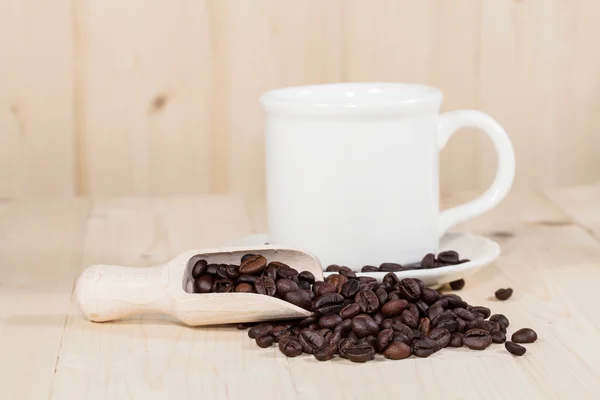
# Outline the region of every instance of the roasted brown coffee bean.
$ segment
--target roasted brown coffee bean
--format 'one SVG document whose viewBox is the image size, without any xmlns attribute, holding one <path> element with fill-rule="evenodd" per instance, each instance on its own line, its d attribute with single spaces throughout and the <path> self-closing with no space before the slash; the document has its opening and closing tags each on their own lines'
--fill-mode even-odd
<svg viewBox="0 0 600 400">
<path fill-rule="evenodd" d="M 509 299 L 512 296 L 513 290 L 512 288 L 505 288 L 507 289 L 502 288 L 500 289 L 498 289 L 495 293 L 495 297 L 500 300 L 504 301 Z"/>
<path fill-rule="evenodd" d="M 295 357 L 301 354 L 303 350 L 303 346 L 297 338 L 293 337 L 287 337 L 279 340 L 279 348 L 282 353 L 288 357 Z"/>
<path fill-rule="evenodd" d="M 340 293 L 346 298 L 354 298 L 357 292 L 359 291 L 360 283 L 359 281 L 355 279 L 351 279 L 342 285 L 341 291 Z M 387 297 L 387 292 L 386 295 Z"/>
<path fill-rule="evenodd" d="M 460 263 L 460 259 L 458 253 L 455 251 L 446 251 L 439 253 L 437 259 L 440 263 L 447 265 L 454 265 Z"/>
<path fill-rule="evenodd" d="M 410 346 L 402 342 L 391 342 L 382 352 L 385 357 L 392 360 L 398 360 L 408 358 L 411 354 L 411 350 Z"/>
<path fill-rule="evenodd" d="M 513 333 L 512 337 L 511 338 L 512 342 L 517 343 L 532 343 L 536 341 L 537 339 L 537 333 L 533 330 L 529 328 L 522 328 Z"/>
<path fill-rule="evenodd" d="M 352 331 L 360 338 L 362 338 L 371 335 L 377 335 L 379 331 L 379 326 L 376 321 L 366 314 L 362 314 L 357 316 L 352 319 Z"/>
<path fill-rule="evenodd" d="M 398 290 L 400 291 L 401 297 L 412 302 L 418 301 L 421 296 L 421 287 L 415 279 L 410 278 L 406 278 L 400 281 Z"/>
<path fill-rule="evenodd" d="M 333 335 L 333 331 L 329 329 L 325 329 L 325 328 L 317 331 L 325 340 L 326 343 L 330 342 L 329 338 L 330 340 L 331 335 Z"/>
<path fill-rule="evenodd" d="M 406 309 L 401 314 L 401 322 L 411 328 L 418 328 L 418 318 L 415 318 L 414 314 L 410 312 L 410 311 Z"/>
<path fill-rule="evenodd" d="M 291 329 L 292 335 L 297 336 L 302 330 L 302 328 L 298 327 L 294 327 Z"/>
<path fill-rule="evenodd" d="M 320 328 L 321 327 L 317 324 L 313 324 L 309 325 L 307 329 L 314 331 L 318 331 Z"/>
<path fill-rule="evenodd" d="M 490 317 L 491 313 L 490 309 L 486 307 L 480 306 L 476 306 L 469 310 L 473 313 L 478 313 L 482 315 L 484 319 L 486 319 Z"/>
<path fill-rule="evenodd" d="M 276 342 L 277 342 L 282 338 L 286 336 L 291 334 L 291 333 L 290 329 L 286 326 L 284 325 L 280 325 L 273 328 L 270 334 L 274 337 L 275 341 Z"/>
<path fill-rule="evenodd" d="M 336 288 L 337 293 L 341 293 L 341 290 L 343 286 L 348 280 L 348 278 L 343 275 L 335 274 L 337 275 L 332 275 L 328 276 L 325 280 L 326 283 L 330 283 L 334 285 Z"/>
<path fill-rule="evenodd" d="M 380 271 L 385 272 L 393 272 L 402 271 L 403 269 L 402 265 L 395 263 L 382 263 L 379 268 Z"/>
<path fill-rule="evenodd" d="M 446 300 L 448 305 L 447 307 L 448 309 L 463 308 L 467 308 L 468 304 L 459 296 L 455 294 L 446 294 L 441 297 L 441 298 Z"/>
<path fill-rule="evenodd" d="M 333 294 L 328 294 L 318 297 L 314 305 L 314 310 L 320 314 L 324 315 L 330 313 L 337 313 L 343 308 L 344 300 L 343 296 L 337 293 L 331 293 Z"/>
<path fill-rule="evenodd" d="M 326 341 L 330 343 L 338 344 L 343 338 L 341 331 L 333 331 L 331 335 L 326 338 Z"/>
<path fill-rule="evenodd" d="M 436 351 L 437 351 L 448 346 L 451 340 L 451 333 L 447 329 L 443 328 L 435 328 L 430 331 L 429 336 L 436 344 Z"/>
<path fill-rule="evenodd" d="M 368 343 L 371 347 L 375 348 L 377 344 L 377 340 L 376 336 L 372 335 L 367 336 L 367 337 L 360 339 L 360 342 L 364 343 Z"/>
<path fill-rule="evenodd" d="M 355 278 L 356 276 L 355 272 L 353 271 L 349 268 L 345 266 L 342 266 L 338 272 L 339 274 L 347 277 L 348 278 Z"/>
<path fill-rule="evenodd" d="M 370 290 L 362 290 L 357 293 L 355 297 L 355 301 L 360 307 L 362 312 L 369 313 L 375 312 L 379 307 L 379 301 L 376 295 Z"/>
<path fill-rule="evenodd" d="M 458 320 L 450 319 L 446 319 L 448 320 L 442 320 L 435 326 L 438 328 L 444 328 L 448 330 L 448 331 L 452 333 L 458 331 Z"/>
<path fill-rule="evenodd" d="M 296 280 L 298 280 L 298 276 L 299 274 L 297 270 L 293 268 L 289 267 L 285 268 L 281 267 L 277 269 L 277 273 L 279 278 L 286 278 Z"/>
<path fill-rule="evenodd" d="M 248 336 L 253 339 L 262 336 L 269 334 L 273 329 L 273 328 L 272 324 L 268 323 L 262 323 L 260 324 L 255 326 L 248 330 Z"/>
<path fill-rule="evenodd" d="M 361 311 L 360 307 L 357 303 L 353 303 L 347 305 L 343 307 L 339 313 L 342 318 L 345 319 L 349 319 L 353 318 L 358 315 Z"/>
<path fill-rule="evenodd" d="M 516 356 L 521 356 L 525 354 L 526 352 L 526 348 L 518 344 L 514 343 L 510 341 L 506 341 L 508 342 L 505 342 L 505 348 L 512 354 Z"/>
<path fill-rule="evenodd" d="M 327 267 L 325 271 L 328 272 L 339 272 L 339 271 L 341 267 L 338 265 L 332 264 Z"/>
<path fill-rule="evenodd" d="M 267 267 L 273 267 L 277 270 L 282 269 L 286 269 L 290 268 L 290 266 L 282 262 L 277 261 L 273 261 L 268 263 Z"/>
<path fill-rule="evenodd" d="M 257 278 L 256 276 L 252 275 L 240 275 L 238 278 L 238 283 L 247 283 L 253 285 L 255 282 Z"/>
<path fill-rule="evenodd" d="M 439 300 L 440 296 L 439 292 L 433 289 L 429 288 L 423 288 L 421 295 L 421 300 L 430 305 L 434 304 L 435 302 Z"/>
<path fill-rule="evenodd" d="M 506 337 L 504 333 L 499 330 L 493 330 L 489 332 L 492 338 L 492 342 L 495 343 L 503 343 L 506 341 Z"/>
<path fill-rule="evenodd" d="M 391 327 L 395 321 L 393 319 L 387 318 L 388 319 L 384 319 L 380 325 L 381 330 L 382 329 L 386 329 L 391 328 Z"/>
<path fill-rule="evenodd" d="M 257 293 L 264 295 L 270 296 L 274 296 L 276 292 L 276 286 L 274 281 L 270 277 L 266 276 L 262 276 L 258 278 L 255 283 L 255 286 Z"/>
<path fill-rule="evenodd" d="M 315 283 L 315 278 L 314 274 L 309 271 L 303 271 L 298 274 L 298 279 L 302 281 L 305 281 L 311 284 Z"/>
<path fill-rule="evenodd" d="M 313 354 L 317 360 L 322 361 L 327 361 L 332 359 L 335 355 L 337 351 L 337 345 L 334 343 L 328 342 L 330 343 L 326 343 L 320 347 L 313 350 Z"/>
<path fill-rule="evenodd" d="M 274 340 L 273 336 L 269 335 L 262 335 L 264 336 L 257 337 L 255 341 L 258 346 L 262 348 L 267 348 L 272 346 L 274 342 Z"/>
<path fill-rule="evenodd" d="M 425 269 L 434 268 L 438 267 L 439 266 L 437 262 L 434 254 L 430 253 L 429 253 L 422 259 L 421 264 L 421 268 Z"/>
<path fill-rule="evenodd" d="M 309 354 L 313 354 L 314 349 L 322 346 L 325 342 L 324 338 L 315 331 L 309 329 L 305 329 L 299 334 L 298 338 L 302 346 L 304 352 Z"/>
<path fill-rule="evenodd" d="M 365 273 L 366 272 L 378 272 L 380 271 L 378 267 L 373 266 L 369 265 L 367 265 L 362 267 L 361 272 Z"/>
<path fill-rule="evenodd" d="M 398 332 L 402 334 L 408 338 L 409 342 L 414 338 L 414 334 L 412 329 L 406 325 L 399 321 L 394 321 L 393 325 L 392 323 L 391 329 L 395 332 Z"/>
<path fill-rule="evenodd" d="M 320 318 L 319 322 L 319 326 L 322 328 L 333 329 L 340 323 L 341 323 L 343 319 L 340 315 L 336 314 L 327 314 Z"/>
<path fill-rule="evenodd" d="M 412 343 L 411 348 L 413 354 L 418 357 L 427 357 L 434 353 L 436 348 L 436 343 L 432 339 L 427 336 L 423 336 Z"/>
<path fill-rule="evenodd" d="M 304 328 L 308 327 L 310 325 L 318 322 L 320 318 L 320 316 L 316 314 L 314 314 L 302 320 L 298 323 L 298 326 L 303 329 Z"/>
<path fill-rule="evenodd" d="M 234 292 L 249 293 L 253 292 L 253 288 L 251 284 L 245 283 L 240 283 L 235 287 Z"/>
<path fill-rule="evenodd" d="M 463 345 L 473 350 L 483 350 L 489 346 L 492 342 L 492 339 L 490 333 L 482 329 L 471 329 L 464 334 L 463 341 Z"/>
<path fill-rule="evenodd" d="M 217 264 L 209 264 L 205 272 L 206 274 L 215 275 L 217 274 L 217 272 L 219 265 Z"/>
<path fill-rule="evenodd" d="M 425 335 L 428 335 L 431 330 L 431 324 L 429 319 L 427 318 L 422 318 L 420 321 L 418 329 L 419 329 L 419 331 Z"/>
<path fill-rule="evenodd" d="M 344 348 L 343 353 L 340 347 L 340 355 L 349 360 L 353 362 L 365 362 L 373 359 L 375 351 L 373 347 L 366 343 L 359 342 L 355 343 L 350 342 L 348 346 Z"/>
<path fill-rule="evenodd" d="M 196 279 L 197 278 L 203 273 L 206 271 L 208 265 L 206 260 L 202 260 L 195 261 L 197 262 L 193 265 L 192 272 L 192 278 Z"/>
<path fill-rule="evenodd" d="M 436 327 L 442 322 L 440 321 L 449 320 L 454 320 L 454 322 L 457 318 L 457 315 L 452 311 L 448 310 L 444 310 L 441 314 L 437 314 L 433 319 L 430 318 L 432 326 Z"/>
<path fill-rule="evenodd" d="M 338 331 L 345 337 L 351 332 L 352 328 L 352 319 L 345 319 L 339 324 L 335 327 L 334 332 Z"/>
<path fill-rule="evenodd" d="M 240 276 L 239 271 L 239 266 L 233 265 L 228 265 L 225 273 L 227 278 L 233 279 L 237 279 Z"/>
<path fill-rule="evenodd" d="M 377 336 L 377 345 L 376 347 L 378 351 L 383 351 L 388 344 L 392 341 L 394 332 L 392 329 L 382 329 Z"/>
<path fill-rule="evenodd" d="M 310 295 L 306 292 L 302 290 L 298 290 L 296 291 L 289 292 L 284 295 L 284 300 L 289 302 L 297 306 L 305 309 L 310 311 L 311 305 L 311 300 Z"/>
<path fill-rule="evenodd" d="M 396 274 L 392 272 L 390 272 L 386 274 L 382 280 L 382 282 L 387 283 L 388 283 L 392 286 L 398 284 L 400 281 Z"/>
<path fill-rule="evenodd" d="M 388 301 L 392 301 L 401 299 L 400 292 L 398 291 L 392 291 L 388 293 Z"/>
<path fill-rule="evenodd" d="M 331 293 L 337 293 L 337 289 L 335 285 L 328 283 L 324 283 L 318 284 L 321 282 L 317 282 L 313 287 L 313 291 L 317 297 L 323 296 L 323 295 Z"/>
<path fill-rule="evenodd" d="M 408 302 L 403 299 L 398 299 L 400 300 L 395 300 L 385 303 L 381 309 L 382 314 L 387 317 L 392 317 L 396 316 L 401 315 L 403 311 L 407 308 Z"/>
<path fill-rule="evenodd" d="M 427 316 L 432 322 L 440 315 L 445 312 L 444 308 L 443 308 L 437 303 L 428 308 L 427 312 Z"/>
<path fill-rule="evenodd" d="M 477 318 L 475 316 L 472 312 L 460 307 L 454 309 L 453 312 L 455 314 L 462 319 L 466 321 L 471 321 Z"/>
<path fill-rule="evenodd" d="M 508 319 L 507 318 L 507 317 L 502 314 L 495 314 L 491 316 L 489 320 L 498 323 L 499 326 L 506 329 L 510 324 Z"/>
<path fill-rule="evenodd" d="M 464 334 L 463 333 L 455 332 L 451 334 L 451 340 L 449 344 L 449 347 L 454 347 L 456 348 L 464 346 L 462 342 Z"/>
<path fill-rule="evenodd" d="M 197 293 L 208 293 L 212 291 L 213 287 L 214 280 L 213 276 L 209 275 L 201 275 L 199 278 L 195 279 L 194 284 L 194 292 Z"/>
<path fill-rule="evenodd" d="M 450 282 L 450 286 L 452 290 L 461 290 L 464 288 L 465 284 L 465 283 L 464 279 L 459 279 L 461 280 L 458 280 Z"/>
<path fill-rule="evenodd" d="M 239 270 L 239 274 L 256 274 L 262 271 L 267 266 L 267 262 L 266 258 L 261 255 L 256 255 L 249 257 L 241 263 Z"/>
<path fill-rule="evenodd" d="M 262 271 L 262 275 L 264 276 L 268 276 L 270 278 L 274 281 L 276 281 L 278 277 L 277 270 L 274 266 L 270 265 Z"/>
<path fill-rule="evenodd" d="M 247 254 L 243 256 L 242 257 L 240 262 L 242 263 L 249 259 L 250 258 L 256 256 L 256 254 L 248 253 L 250 254 Z"/>
<path fill-rule="evenodd" d="M 424 317 L 428 316 L 427 315 L 427 311 L 429 307 L 424 301 L 420 300 L 413 304 L 415 304 L 415 306 L 419 313 L 419 316 Z"/>
<path fill-rule="evenodd" d="M 295 282 L 290 279 L 282 278 L 284 279 L 278 279 L 276 282 L 276 291 L 278 295 L 283 297 L 286 293 L 294 291 L 299 290 L 299 286 Z"/>
</svg>

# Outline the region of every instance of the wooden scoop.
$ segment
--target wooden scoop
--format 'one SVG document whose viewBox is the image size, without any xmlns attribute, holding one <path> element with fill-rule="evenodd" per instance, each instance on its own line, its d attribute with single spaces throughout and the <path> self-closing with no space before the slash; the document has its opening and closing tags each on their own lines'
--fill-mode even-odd
<svg viewBox="0 0 600 400">
<path fill-rule="evenodd" d="M 280 299 L 264 295 L 249 293 L 219 293 L 197 294 L 193 293 L 193 284 L 191 258 L 204 259 L 210 264 L 240 264 L 241 257 L 248 253 L 263 255 L 269 261 L 280 261 L 299 271 L 311 271 L 317 280 L 323 280 L 323 272 L 319 260 L 310 254 L 293 249 L 271 246 L 255 246 L 250 248 L 232 248 L 193 250 L 185 252 L 164 265 L 146 268 L 137 268 L 107 265 L 95 265 L 84 270 L 78 279 L 75 292 L 82 311 L 90 321 L 101 322 L 114 320 L 140 313 L 165 313 L 173 316 L 185 324 L 193 326 L 301 318 L 311 316 L 311 312 Z"/>
</svg>

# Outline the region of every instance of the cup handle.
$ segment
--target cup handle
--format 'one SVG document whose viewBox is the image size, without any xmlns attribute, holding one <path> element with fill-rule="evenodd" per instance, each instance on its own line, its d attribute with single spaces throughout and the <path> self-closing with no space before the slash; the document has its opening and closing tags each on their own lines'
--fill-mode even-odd
<svg viewBox="0 0 600 400">
<path fill-rule="evenodd" d="M 445 113 L 440 116 L 438 130 L 438 146 L 440 151 L 445 147 L 449 139 L 461 128 L 470 127 L 478 128 L 489 136 L 496 150 L 498 161 L 496 174 L 492 184 L 483 195 L 469 202 L 441 212 L 439 224 L 439 237 L 454 225 L 484 213 L 495 207 L 508 193 L 513 183 L 515 171 L 515 159 L 513 146 L 505 130 L 492 118 L 486 114 L 475 110 L 458 110 Z"/>
</svg>

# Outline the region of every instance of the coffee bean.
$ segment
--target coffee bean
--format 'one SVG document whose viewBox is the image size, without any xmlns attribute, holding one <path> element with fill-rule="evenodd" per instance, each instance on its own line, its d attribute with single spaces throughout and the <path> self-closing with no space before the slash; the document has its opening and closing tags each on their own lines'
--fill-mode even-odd
<svg viewBox="0 0 600 400">
<path fill-rule="evenodd" d="M 408 358 L 411 354 L 411 350 L 410 346 L 402 342 L 391 342 L 383 351 L 383 355 L 387 358 L 393 360 L 398 360 Z"/>
<path fill-rule="evenodd" d="M 343 338 L 341 331 L 334 331 L 330 336 L 326 338 L 326 341 L 330 343 L 338 344 Z"/>
<path fill-rule="evenodd" d="M 401 314 L 401 319 L 402 323 L 411 328 L 418 328 L 418 318 L 415 318 L 414 314 L 412 313 L 407 309 L 405 309 Z"/>
<path fill-rule="evenodd" d="M 324 344 L 320 347 L 313 350 L 313 354 L 317 360 L 322 361 L 327 361 L 332 359 L 335 355 L 337 351 L 337 344 L 329 342 Z"/>
<path fill-rule="evenodd" d="M 342 266 L 338 272 L 339 274 L 347 277 L 348 278 L 355 278 L 356 276 L 355 272 L 353 271 L 349 268 L 345 266 Z"/>
<path fill-rule="evenodd" d="M 348 280 L 345 276 L 337 274 L 335 275 L 331 275 L 326 278 L 325 281 L 327 283 L 333 284 L 336 288 L 337 293 L 341 293 L 341 290 L 343 286 Z"/>
<path fill-rule="evenodd" d="M 394 331 L 391 329 L 382 329 L 377 336 L 377 343 L 376 347 L 378 351 L 383 351 L 392 340 L 393 339 Z"/>
<path fill-rule="evenodd" d="M 335 327 L 334 332 L 338 331 L 345 337 L 351 332 L 352 328 L 352 319 L 345 319 L 339 324 Z"/>
<path fill-rule="evenodd" d="M 402 271 L 403 269 L 402 265 L 395 263 L 382 263 L 379 268 L 380 271 L 385 272 L 393 272 Z"/>
<path fill-rule="evenodd" d="M 411 348 L 413 354 L 418 357 L 427 357 L 435 352 L 436 344 L 432 339 L 427 336 L 423 336 L 412 343 Z"/>
<path fill-rule="evenodd" d="M 255 326 L 248 331 L 248 336 L 253 339 L 262 336 L 269 334 L 273 329 L 273 328 L 272 324 L 268 323 L 262 323 L 260 324 Z"/>
<path fill-rule="evenodd" d="M 227 265 L 226 271 L 225 273 L 227 278 L 233 279 L 237 279 L 240 275 L 239 270 L 239 266 L 233 265 L 229 265 L 228 267 Z"/>
<path fill-rule="evenodd" d="M 435 302 L 439 300 L 440 296 L 439 292 L 433 289 L 429 288 L 423 288 L 421 295 L 421 300 L 422 300 L 429 305 L 431 305 L 435 303 Z"/>
<path fill-rule="evenodd" d="M 308 293 L 302 290 L 298 290 L 296 291 L 289 292 L 284 295 L 284 300 L 289 302 L 297 306 L 310 311 L 311 305 L 311 299 Z"/>
<path fill-rule="evenodd" d="M 457 319 L 457 315 L 452 311 L 450 310 L 446 310 L 441 313 L 436 315 L 434 318 L 430 318 L 432 326 L 435 327 L 439 326 L 442 321 L 451 320 L 455 321 Z"/>
<path fill-rule="evenodd" d="M 307 329 L 314 331 L 318 331 L 320 328 L 321 327 L 317 324 L 313 324 L 309 325 Z"/>
<path fill-rule="evenodd" d="M 477 318 L 475 316 L 471 311 L 469 311 L 463 308 L 458 307 L 453 310 L 453 313 L 457 315 L 459 317 L 466 321 L 471 321 Z"/>
<path fill-rule="evenodd" d="M 325 342 L 323 337 L 313 330 L 305 329 L 300 334 L 298 337 L 299 340 L 305 353 L 312 354 L 315 349 L 321 347 Z"/>
<path fill-rule="evenodd" d="M 479 313 L 484 317 L 482 318 L 486 319 L 491 316 L 491 312 L 489 308 L 480 306 L 476 306 L 469 310 L 473 313 Z"/>
<path fill-rule="evenodd" d="M 293 337 L 288 337 L 279 341 L 279 349 L 285 356 L 290 357 L 295 357 L 301 354 L 303 350 L 303 346 L 297 338 Z"/>
<path fill-rule="evenodd" d="M 302 281 L 308 282 L 310 284 L 314 284 L 315 282 L 315 278 L 314 274 L 309 271 L 303 271 L 298 274 L 298 279 Z"/>
<path fill-rule="evenodd" d="M 499 330 L 493 330 L 489 332 L 492 338 L 492 342 L 495 343 L 503 343 L 506 341 L 506 337 L 504 333 L 503 333 Z"/>
<path fill-rule="evenodd" d="M 450 282 L 450 286 L 452 290 L 461 290 L 464 288 L 465 284 L 465 283 L 464 279 L 459 279 L 461 280 L 458 280 Z"/>
<path fill-rule="evenodd" d="M 412 341 L 414 337 L 414 333 L 412 329 L 406 325 L 399 321 L 394 321 L 394 322 L 391 327 L 391 329 L 395 332 L 401 333 L 404 336 L 408 339 L 408 342 Z"/>
<path fill-rule="evenodd" d="M 402 314 L 402 313 L 408 305 L 407 301 L 403 299 L 396 300 L 390 301 L 383 305 L 381 309 L 382 314 L 387 317 L 392 317 L 397 316 Z"/>
<path fill-rule="evenodd" d="M 381 288 L 380 288 L 376 290 L 375 293 L 378 298 L 380 304 L 384 304 L 387 302 L 388 298 L 388 293 L 385 289 Z"/>
<path fill-rule="evenodd" d="M 406 278 L 400 281 L 399 287 L 398 291 L 399 290 L 401 294 L 401 297 L 412 302 L 417 301 L 421 296 L 421 288 L 419 284 L 414 279 L 410 278 Z"/>
<path fill-rule="evenodd" d="M 399 283 L 400 281 L 396 274 L 392 272 L 388 272 L 383 278 L 382 281 L 383 283 L 387 283 L 393 286 Z"/>
<path fill-rule="evenodd" d="M 263 348 L 267 348 L 272 346 L 274 342 L 274 340 L 273 336 L 269 335 L 264 335 L 256 338 L 256 343 L 259 347 Z"/>
<path fill-rule="evenodd" d="M 212 291 L 213 287 L 214 280 L 213 276 L 209 275 L 203 275 L 194 280 L 194 292 L 197 293 L 208 293 Z"/>
<path fill-rule="evenodd" d="M 280 296 L 284 296 L 289 292 L 299 290 L 299 286 L 293 280 L 285 278 L 281 279 L 276 280 L 276 292 Z"/>
<path fill-rule="evenodd" d="M 286 278 L 296 280 L 299 274 L 297 270 L 293 268 L 289 267 L 281 267 L 277 268 L 277 274 L 279 278 Z"/>
<path fill-rule="evenodd" d="M 340 315 L 336 314 L 328 314 L 320 318 L 319 322 L 319 326 L 322 328 L 333 329 L 340 323 L 341 323 L 343 319 Z"/>
<path fill-rule="evenodd" d="M 253 285 L 255 282 L 257 278 L 256 276 L 252 275 L 240 275 L 238 278 L 238 283 L 247 283 Z"/>
<path fill-rule="evenodd" d="M 276 281 L 278 277 L 277 268 L 271 265 L 269 265 L 262 271 L 262 275 L 265 276 L 267 276 L 273 280 L 274 281 Z"/>
<path fill-rule="evenodd" d="M 502 314 L 495 314 L 491 316 L 489 320 L 492 321 L 496 322 L 499 324 L 500 328 L 504 328 L 506 329 L 510 324 L 508 319 L 507 318 L 507 317 Z"/>
<path fill-rule="evenodd" d="M 517 343 L 532 343 L 536 341 L 537 339 L 537 333 L 533 330 L 529 328 L 522 328 L 513 333 L 512 337 L 511 338 L 512 342 Z"/>
<path fill-rule="evenodd" d="M 439 253 L 437 258 L 439 262 L 448 265 L 454 265 L 459 263 L 460 259 L 458 253 L 455 251 L 446 251 Z"/>
<path fill-rule="evenodd" d="M 429 253 L 422 259 L 421 264 L 421 268 L 426 269 L 439 267 L 437 262 L 434 254 L 430 253 Z"/>
<path fill-rule="evenodd" d="M 378 267 L 367 265 L 362 267 L 361 272 L 365 273 L 366 272 L 378 272 L 380 271 Z"/>
<path fill-rule="evenodd" d="M 362 312 L 369 313 L 375 312 L 379 307 L 379 301 L 376 295 L 370 290 L 362 290 L 357 293 L 355 297 L 355 301 L 360 307 Z"/>
<path fill-rule="evenodd" d="M 455 332 L 451 334 L 451 340 L 449 344 L 449 347 L 456 347 L 456 348 L 464 346 L 463 345 L 462 341 L 463 339 L 463 333 Z"/>
<path fill-rule="evenodd" d="M 373 359 L 375 351 L 373 347 L 369 344 L 360 342 L 356 343 L 350 342 L 351 343 L 343 348 L 345 349 L 340 348 L 340 355 L 349 360 L 353 362 L 365 362 Z"/>
<path fill-rule="evenodd" d="M 510 341 L 506 341 L 508 342 L 505 342 L 505 348 L 512 354 L 516 356 L 521 356 L 525 354 L 526 352 L 526 348 L 520 345 Z"/>
<path fill-rule="evenodd" d="M 246 254 L 243 256 L 242 257 L 240 262 L 243 263 L 250 258 L 257 256 L 255 255 L 257 254 L 248 253 L 250 254 Z"/>
<path fill-rule="evenodd" d="M 489 346 L 492 342 L 492 339 L 490 333 L 482 329 L 476 329 L 478 328 L 467 331 L 464 335 L 463 340 L 463 345 L 473 350 L 483 350 Z"/>
<path fill-rule="evenodd" d="M 219 265 L 217 264 L 209 264 L 206 269 L 205 273 L 211 275 L 216 275 Z"/>
<path fill-rule="evenodd" d="M 310 316 L 301 320 L 298 324 L 298 328 L 299 326 L 302 330 L 310 325 L 318 322 L 320 318 L 320 316 L 316 314 L 314 314 Z"/>
<path fill-rule="evenodd" d="M 360 338 L 362 338 L 371 335 L 377 335 L 379 331 L 379 324 L 375 321 L 369 316 L 365 314 L 362 314 L 357 316 L 352 319 L 352 331 Z"/>
<path fill-rule="evenodd" d="M 513 290 L 512 288 L 505 288 L 507 289 L 502 288 L 500 289 L 498 289 L 495 293 L 495 297 L 500 300 L 503 301 L 507 300 L 512 296 Z"/>
<path fill-rule="evenodd" d="M 429 307 L 424 301 L 420 300 L 415 303 L 414 303 L 419 313 L 419 316 L 424 317 L 428 316 L 427 315 L 427 311 Z"/>
<path fill-rule="evenodd" d="M 204 273 L 207 268 L 207 264 L 208 265 L 206 260 L 201 259 L 197 261 L 196 261 L 192 269 L 192 278 L 196 279 L 197 278 L 202 274 Z"/>
<path fill-rule="evenodd" d="M 327 272 L 339 272 L 339 271 L 341 267 L 339 265 L 331 264 L 333 265 L 329 265 L 325 270 Z"/>
<path fill-rule="evenodd" d="M 239 274 L 256 274 L 262 271 L 267 266 L 267 262 L 266 258 L 261 255 L 255 255 L 250 257 L 249 257 L 241 263 L 239 270 Z"/>
<path fill-rule="evenodd" d="M 457 332 L 464 333 L 467 329 L 467 322 L 466 322 L 460 318 L 457 318 L 456 323 L 457 321 L 457 327 L 455 331 Z"/>
<path fill-rule="evenodd" d="M 340 293 L 346 298 L 354 298 L 354 297 L 359 290 L 360 284 L 359 280 L 351 279 L 342 285 L 341 291 Z M 387 292 L 386 295 L 387 297 Z"/>
<path fill-rule="evenodd" d="M 361 309 L 359 305 L 355 303 L 353 303 L 347 305 L 343 307 L 339 313 L 342 318 L 345 319 L 349 319 L 353 318 L 358 315 L 361 311 Z"/>
<path fill-rule="evenodd" d="M 437 351 L 448 346 L 451 340 L 451 333 L 447 329 L 443 328 L 435 328 L 430 331 L 429 336 L 436 344 L 436 351 Z"/>
<path fill-rule="evenodd" d="M 431 329 L 431 324 L 429 319 L 427 318 L 422 318 L 420 321 L 418 329 L 422 334 L 427 335 L 430 333 Z"/>
<path fill-rule="evenodd" d="M 343 303 L 344 299 L 342 295 L 337 293 L 331 293 L 318 297 L 314 305 L 314 310 L 320 314 L 324 315 L 330 313 L 336 313 L 340 311 L 343 307 Z"/>
<path fill-rule="evenodd" d="M 446 299 L 448 306 L 446 307 L 450 309 L 461 308 L 467 308 L 468 304 L 464 301 L 463 301 L 461 297 L 455 294 L 446 294 L 441 297 L 441 299 Z"/>
<path fill-rule="evenodd" d="M 287 326 L 283 325 L 279 325 L 279 326 L 274 327 L 271 332 L 271 334 L 274 338 L 276 343 L 277 342 L 282 338 L 286 336 L 291 334 L 290 330 Z"/>
<path fill-rule="evenodd" d="M 337 293 L 337 289 L 335 285 L 328 283 L 317 282 L 313 287 L 313 291 L 317 297 L 323 296 L 323 295 L 331 293 Z"/>
<path fill-rule="evenodd" d="M 276 286 L 274 281 L 270 277 L 266 276 L 262 276 L 256 279 L 255 286 L 257 293 L 264 295 L 270 296 L 274 296 L 276 292 Z"/>
<path fill-rule="evenodd" d="M 234 292 L 249 293 L 253 292 L 253 288 L 251 284 L 245 283 L 240 283 L 235 287 Z"/>
<path fill-rule="evenodd" d="M 441 314 L 446 311 L 437 303 L 428 308 L 427 312 L 427 316 L 432 322 Z"/>
</svg>

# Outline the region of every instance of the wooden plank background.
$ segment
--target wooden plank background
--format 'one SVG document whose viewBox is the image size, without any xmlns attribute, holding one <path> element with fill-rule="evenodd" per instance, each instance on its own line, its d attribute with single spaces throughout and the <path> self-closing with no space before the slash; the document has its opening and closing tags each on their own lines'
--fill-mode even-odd
<svg viewBox="0 0 600 400">
<path fill-rule="evenodd" d="M 511 135 L 517 154 L 517 187 L 552 187 L 593 182 L 600 179 L 600 49 L 597 42 L 600 37 L 600 0 L 161 0 L 0 0 L 0 197 L 53 196 L 177 196 L 230 192 L 243 193 L 251 200 L 261 203 L 264 189 L 263 116 L 256 99 L 264 91 L 281 86 L 342 81 L 408 81 L 436 85 L 445 91 L 444 110 L 476 107 L 498 119 Z M 490 144 L 476 132 L 466 131 L 453 139 L 442 155 L 442 190 L 481 189 L 490 183 L 496 160 Z"/>
</svg>

